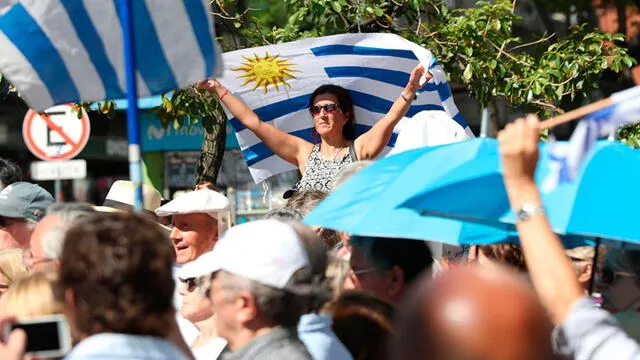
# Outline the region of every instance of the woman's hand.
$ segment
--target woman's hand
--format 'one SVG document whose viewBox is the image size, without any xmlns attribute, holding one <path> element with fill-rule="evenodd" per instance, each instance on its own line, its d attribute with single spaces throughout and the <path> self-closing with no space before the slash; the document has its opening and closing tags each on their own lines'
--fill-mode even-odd
<svg viewBox="0 0 640 360">
<path fill-rule="evenodd" d="M 410 78 L 405 88 L 406 92 L 408 92 L 412 98 L 416 93 L 424 84 L 421 85 L 420 82 L 421 78 L 426 74 L 426 80 L 425 84 L 432 78 L 432 74 L 426 70 L 422 64 L 418 64 L 411 72 Z"/>
<path fill-rule="evenodd" d="M 8 338 L 0 342 L 0 359 L 7 360 L 22 360 L 25 352 L 27 338 L 25 332 L 19 328 L 10 333 Z M 5 326 L 11 323 L 15 322 L 16 318 L 11 316 L 0 317 L 0 329 L 4 329 Z"/>
<path fill-rule="evenodd" d="M 207 79 L 197 83 L 197 87 L 201 89 L 210 90 L 212 90 L 218 93 L 221 91 L 222 87 L 220 83 L 215 79 Z"/>
</svg>

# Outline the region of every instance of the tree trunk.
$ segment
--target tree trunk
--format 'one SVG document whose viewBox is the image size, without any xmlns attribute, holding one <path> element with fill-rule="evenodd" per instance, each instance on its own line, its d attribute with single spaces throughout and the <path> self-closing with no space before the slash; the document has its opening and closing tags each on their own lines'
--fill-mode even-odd
<svg viewBox="0 0 640 360">
<path fill-rule="evenodd" d="M 217 111 L 207 119 L 203 119 L 204 126 L 206 130 L 202 146 L 201 153 L 197 166 L 196 185 L 206 181 L 215 184 L 221 167 L 226 143 L 226 127 L 227 117 L 221 106 L 218 106 Z"/>
</svg>

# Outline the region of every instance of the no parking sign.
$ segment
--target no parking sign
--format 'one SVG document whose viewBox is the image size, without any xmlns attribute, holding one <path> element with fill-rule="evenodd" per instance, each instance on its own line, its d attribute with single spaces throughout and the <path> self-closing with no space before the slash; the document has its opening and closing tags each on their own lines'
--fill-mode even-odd
<svg viewBox="0 0 640 360">
<path fill-rule="evenodd" d="M 48 109 L 42 115 L 33 109 L 29 110 L 25 116 L 22 129 L 24 141 L 31 152 L 37 157 L 43 160 L 68 160 L 79 154 L 85 146 L 89 138 L 90 130 L 90 125 L 88 116 L 82 108 L 82 115 L 79 120 L 77 114 L 71 105 L 59 105 Z"/>
</svg>

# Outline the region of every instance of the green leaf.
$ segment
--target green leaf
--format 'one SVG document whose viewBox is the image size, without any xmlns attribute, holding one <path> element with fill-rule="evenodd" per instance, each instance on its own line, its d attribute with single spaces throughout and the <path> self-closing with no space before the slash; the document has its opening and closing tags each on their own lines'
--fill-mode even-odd
<svg viewBox="0 0 640 360">
<path fill-rule="evenodd" d="M 562 96 L 563 98 L 564 89 L 564 85 L 558 85 L 555 90 L 555 94 L 557 98 L 557 100 L 561 100 Z"/>
<path fill-rule="evenodd" d="M 469 57 L 471 57 L 473 54 L 473 48 L 471 47 L 466 47 L 465 50 L 465 54 Z"/>
<path fill-rule="evenodd" d="M 465 69 L 463 73 L 463 79 L 464 79 L 468 82 L 472 78 L 473 74 L 473 72 L 471 64 L 469 62 L 465 68 Z"/>
<path fill-rule="evenodd" d="M 622 59 L 626 66 L 629 68 L 633 66 L 633 59 L 630 57 L 626 56 Z"/>
<path fill-rule="evenodd" d="M 536 95 L 540 95 L 542 91 L 542 89 L 539 83 L 540 82 L 534 82 L 532 85 L 533 93 Z"/>
<path fill-rule="evenodd" d="M 335 1 L 332 4 L 333 9 L 337 12 L 340 13 L 342 11 L 342 7 L 340 3 L 341 2 Z"/>
<path fill-rule="evenodd" d="M 375 11 L 376 16 L 378 17 L 382 17 L 384 15 L 384 11 L 382 9 L 378 8 L 376 8 Z"/>
</svg>

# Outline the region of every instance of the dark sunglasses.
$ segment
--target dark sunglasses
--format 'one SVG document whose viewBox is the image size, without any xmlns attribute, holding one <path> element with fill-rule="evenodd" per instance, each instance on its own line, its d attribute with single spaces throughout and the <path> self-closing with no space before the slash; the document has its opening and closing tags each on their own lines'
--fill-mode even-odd
<svg viewBox="0 0 640 360">
<path fill-rule="evenodd" d="M 185 289 L 190 291 L 194 289 L 197 285 L 196 278 L 188 278 L 186 279 L 180 279 L 180 282 L 184 285 Z"/>
<path fill-rule="evenodd" d="M 325 105 L 316 105 L 311 108 L 310 111 L 312 115 L 316 115 L 320 113 L 323 109 L 328 113 L 329 113 L 333 112 L 340 108 L 339 104 L 327 104 Z"/>
</svg>

